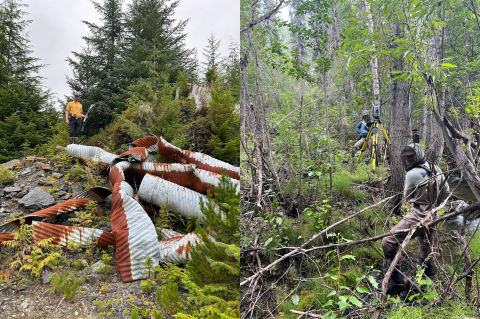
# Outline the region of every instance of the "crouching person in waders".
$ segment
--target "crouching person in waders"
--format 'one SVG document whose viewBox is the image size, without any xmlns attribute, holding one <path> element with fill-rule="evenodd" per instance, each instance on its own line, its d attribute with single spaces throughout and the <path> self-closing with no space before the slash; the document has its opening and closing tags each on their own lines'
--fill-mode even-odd
<svg viewBox="0 0 480 319">
<path fill-rule="evenodd" d="M 76 92 L 74 94 L 74 101 L 68 102 L 66 110 L 66 123 L 70 126 L 69 135 L 69 144 L 77 144 L 80 130 L 82 125 L 82 118 L 88 118 L 88 115 L 83 115 L 82 110 L 82 105 L 78 101 L 80 94 Z"/>
<path fill-rule="evenodd" d="M 437 216 L 429 216 L 432 210 L 438 202 L 446 198 L 449 193 L 449 187 L 441 170 L 436 166 L 426 161 L 423 148 L 417 143 L 412 143 L 405 147 L 401 154 L 403 164 L 407 172 L 405 181 L 404 196 L 407 201 L 409 199 L 413 206 L 408 214 L 394 227 L 390 230 L 393 232 L 404 229 L 408 229 L 416 225 L 427 217 L 427 222 L 433 221 Z M 418 237 L 419 249 L 419 257 L 425 270 L 425 274 L 431 278 L 435 276 L 435 264 L 432 256 L 431 241 L 431 234 L 432 230 L 419 229 L 413 234 L 412 238 Z M 387 262 L 391 263 L 396 256 L 399 246 L 407 236 L 407 232 L 393 236 L 383 237 L 382 244 L 383 251 Z M 391 295 L 398 294 L 407 288 L 407 281 L 403 274 L 395 269 L 392 274 L 386 289 L 386 293 Z M 401 262 L 395 267 L 401 270 Z"/>
</svg>

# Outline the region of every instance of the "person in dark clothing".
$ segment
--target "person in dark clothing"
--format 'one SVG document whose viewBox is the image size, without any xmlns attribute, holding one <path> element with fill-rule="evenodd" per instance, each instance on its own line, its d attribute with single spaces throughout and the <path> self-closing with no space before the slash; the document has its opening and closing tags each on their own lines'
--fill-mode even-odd
<svg viewBox="0 0 480 319">
<path fill-rule="evenodd" d="M 67 105 L 66 112 L 65 117 L 66 115 L 66 123 L 70 125 L 69 140 L 69 144 L 76 144 L 78 141 L 79 133 L 81 128 L 82 122 L 82 118 L 88 118 L 88 116 L 82 113 L 82 105 L 78 102 L 80 94 L 76 92 L 74 94 L 74 101 L 69 102 Z"/>
<path fill-rule="evenodd" d="M 423 148 L 417 143 L 412 143 L 405 147 L 401 154 L 404 165 L 407 172 L 405 180 L 404 198 L 410 201 L 413 205 L 408 214 L 395 226 L 390 230 L 393 232 L 403 229 L 409 229 L 423 220 L 430 215 L 430 211 L 435 207 L 438 201 L 446 198 L 449 193 L 449 185 L 445 182 L 445 178 L 440 168 L 426 161 Z M 417 231 L 413 234 L 412 238 L 418 237 L 419 247 L 419 257 L 425 267 L 425 274 L 429 277 L 435 276 L 435 266 L 433 258 L 430 256 L 432 252 L 430 239 L 431 231 L 427 233 L 422 229 Z M 404 233 L 393 236 L 384 237 L 382 241 L 382 248 L 387 261 L 392 262 L 398 250 L 399 244 L 403 242 L 408 233 Z M 407 286 L 405 277 L 398 271 L 394 270 L 391 276 L 391 280 L 388 284 L 386 293 L 391 295 L 396 294 L 404 290 Z M 397 264 L 397 269 L 400 269 L 401 265 Z M 431 216 L 432 220 L 437 216 Z M 439 188 L 443 185 L 442 189 Z"/>
</svg>

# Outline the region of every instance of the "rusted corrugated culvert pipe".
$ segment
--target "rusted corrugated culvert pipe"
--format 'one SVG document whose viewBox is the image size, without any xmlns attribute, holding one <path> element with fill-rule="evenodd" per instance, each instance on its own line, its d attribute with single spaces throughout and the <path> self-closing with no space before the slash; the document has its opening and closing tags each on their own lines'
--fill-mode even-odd
<svg viewBox="0 0 480 319">
<path fill-rule="evenodd" d="M 99 162 L 102 167 L 109 167 L 111 162 L 118 156 L 111 153 L 107 152 L 102 149 L 98 147 L 78 145 L 79 144 L 69 144 L 66 148 L 66 153 L 77 159 L 82 160 L 89 160 L 95 162 Z"/>
<path fill-rule="evenodd" d="M 225 174 L 235 179 L 240 180 L 240 168 L 219 160 L 207 155 L 202 153 L 183 150 L 169 143 L 161 136 L 158 141 L 158 149 L 160 154 L 176 162 L 181 163 L 188 163 L 197 165 L 198 168 L 210 171 L 218 174 L 222 174 L 222 170 L 225 170 Z"/>
<path fill-rule="evenodd" d="M 204 195 L 150 174 L 144 175 L 144 177 L 140 185 L 137 196 L 142 200 L 157 206 L 165 206 L 167 209 L 178 213 L 185 217 L 196 217 L 200 222 L 204 222 L 204 217 L 200 207 L 200 199 L 207 203 L 208 198 Z"/>
<path fill-rule="evenodd" d="M 80 227 L 57 225 L 35 221 L 32 223 L 33 227 L 33 241 L 38 242 L 44 239 L 55 237 L 55 238 L 51 243 L 54 245 L 58 245 L 66 247 L 70 245 L 77 245 L 82 248 L 86 248 L 93 243 L 95 243 L 97 247 L 106 247 L 116 244 L 115 236 L 111 233 L 103 230 L 84 227 Z"/>
<path fill-rule="evenodd" d="M 79 198 L 73 199 L 67 201 L 50 207 L 27 215 L 23 217 L 12 220 L 0 226 L 0 233 L 11 232 L 20 229 L 21 222 L 22 218 L 26 224 L 30 225 L 35 218 L 40 218 L 51 217 L 82 208 L 88 203 L 93 200 L 89 198 Z"/>
<path fill-rule="evenodd" d="M 116 259 L 118 268 L 123 282 L 127 282 L 135 280 L 144 279 L 146 268 L 142 263 L 146 257 L 151 257 L 156 265 L 160 260 L 160 252 L 158 248 L 158 237 L 156 233 L 155 228 L 150 218 L 137 201 L 132 198 L 133 194 L 133 189 L 128 183 L 124 181 L 124 170 L 130 166 L 130 162 L 124 161 L 116 164 L 112 168 L 109 175 L 113 187 L 111 212 L 112 210 L 111 221 L 112 231 L 116 239 Z"/>
</svg>

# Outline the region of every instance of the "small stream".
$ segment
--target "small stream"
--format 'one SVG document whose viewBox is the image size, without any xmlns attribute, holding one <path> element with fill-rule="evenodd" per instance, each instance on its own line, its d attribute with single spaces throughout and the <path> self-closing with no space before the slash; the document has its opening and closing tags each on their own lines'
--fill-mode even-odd
<svg viewBox="0 0 480 319">
<path fill-rule="evenodd" d="M 440 247 L 441 247 L 444 260 L 449 263 L 458 259 L 460 254 L 458 241 L 454 240 L 447 241 L 440 241 Z M 440 225 L 440 231 L 447 233 L 451 233 L 454 231 L 460 232 L 463 224 L 463 216 L 460 215 L 447 220 Z M 468 204 L 471 202 L 476 202 L 476 199 L 473 194 L 467 183 L 464 180 L 456 189 L 453 194 Z M 467 233 L 466 240 L 468 241 L 478 226 L 477 232 L 480 231 L 480 218 L 471 219 L 477 213 L 467 216 Z M 456 188 L 455 187 L 458 182 L 454 176 L 453 182 L 449 180 L 450 189 Z"/>
</svg>

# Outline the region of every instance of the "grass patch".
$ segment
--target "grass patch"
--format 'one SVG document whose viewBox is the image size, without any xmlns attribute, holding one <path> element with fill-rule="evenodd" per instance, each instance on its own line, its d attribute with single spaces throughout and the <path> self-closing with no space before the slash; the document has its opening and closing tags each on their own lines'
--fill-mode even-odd
<svg viewBox="0 0 480 319">
<path fill-rule="evenodd" d="M 333 184 L 334 192 L 340 196 L 346 198 L 356 200 L 366 199 L 368 195 L 367 192 L 359 190 L 355 190 L 352 185 L 353 180 L 351 176 L 357 176 L 352 174 L 345 170 L 343 170 L 336 173 L 333 178 Z M 359 177 L 355 180 L 360 180 L 364 177 Z"/>
<path fill-rule="evenodd" d="M 387 316 L 390 319 L 403 319 L 407 318 L 412 319 L 441 319 L 460 318 L 465 317 L 474 318 L 478 317 L 473 306 L 467 305 L 459 301 L 449 301 L 433 309 L 427 313 L 423 308 L 411 307 L 402 307 L 398 309 L 390 311 Z"/>
</svg>

